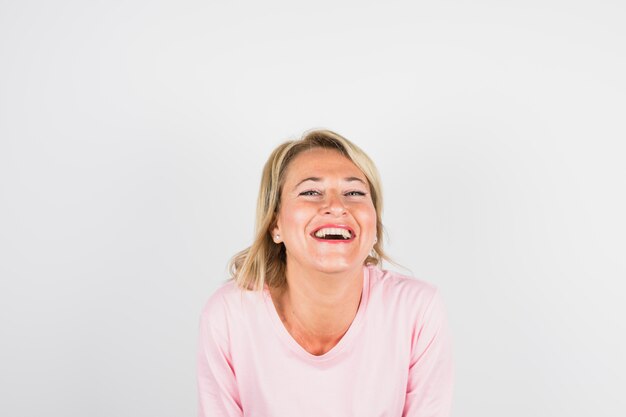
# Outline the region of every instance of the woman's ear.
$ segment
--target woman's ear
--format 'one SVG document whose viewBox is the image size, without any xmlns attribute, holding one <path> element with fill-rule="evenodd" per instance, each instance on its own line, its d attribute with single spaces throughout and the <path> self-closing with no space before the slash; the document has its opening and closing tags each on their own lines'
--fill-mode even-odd
<svg viewBox="0 0 626 417">
<path fill-rule="evenodd" d="M 273 241 L 277 244 L 281 243 L 282 241 L 282 239 L 280 235 L 280 230 L 278 226 L 276 225 L 271 229 L 271 233 Z"/>
</svg>

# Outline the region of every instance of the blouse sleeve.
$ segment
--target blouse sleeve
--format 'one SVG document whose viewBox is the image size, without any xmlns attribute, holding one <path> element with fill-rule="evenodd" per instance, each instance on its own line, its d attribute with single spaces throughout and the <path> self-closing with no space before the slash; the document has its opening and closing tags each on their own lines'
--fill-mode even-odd
<svg viewBox="0 0 626 417">
<path fill-rule="evenodd" d="M 222 298 L 214 296 L 208 301 L 201 315 L 200 320 L 197 366 L 198 398 L 198 417 L 242 417 L 243 415 L 234 371 L 229 351 L 227 324 L 227 319 Z"/>
<path fill-rule="evenodd" d="M 454 375 L 451 341 L 445 308 L 438 289 L 437 288 L 421 320 L 418 321 L 414 330 L 412 341 L 412 348 L 405 404 L 402 417 L 450 417 Z"/>
</svg>

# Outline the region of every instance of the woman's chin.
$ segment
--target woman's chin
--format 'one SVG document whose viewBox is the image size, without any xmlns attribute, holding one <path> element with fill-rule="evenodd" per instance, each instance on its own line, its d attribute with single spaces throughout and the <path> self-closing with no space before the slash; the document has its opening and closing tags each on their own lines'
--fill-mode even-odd
<svg viewBox="0 0 626 417">
<path fill-rule="evenodd" d="M 354 262 L 348 262 L 344 260 L 326 260 L 313 265 L 313 269 L 318 272 L 328 274 L 348 274 L 362 267 L 362 263 Z"/>
</svg>

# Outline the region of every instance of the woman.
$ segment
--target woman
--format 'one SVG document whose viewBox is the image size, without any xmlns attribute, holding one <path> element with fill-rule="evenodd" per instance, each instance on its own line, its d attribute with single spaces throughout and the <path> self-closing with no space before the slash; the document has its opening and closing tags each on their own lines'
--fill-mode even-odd
<svg viewBox="0 0 626 417">
<path fill-rule="evenodd" d="M 442 417 L 450 414 L 453 375 L 452 354 L 444 307 L 437 288 L 426 282 L 381 269 L 378 265 L 387 257 L 383 250 L 382 200 L 380 180 L 374 165 L 365 153 L 346 139 L 329 130 L 311 131 L 301 139 L 284 143 L 274 150 L 264 168 L 257 208 L 256 236 L 252 245 L 231 260 L 232 280 L 219 288 L 208 300 L 201 314 L 198 363 L 199 413 L 200 417 L 235 416 L 287 417 L 326 416 L 387 416 Z"/>
</svg>

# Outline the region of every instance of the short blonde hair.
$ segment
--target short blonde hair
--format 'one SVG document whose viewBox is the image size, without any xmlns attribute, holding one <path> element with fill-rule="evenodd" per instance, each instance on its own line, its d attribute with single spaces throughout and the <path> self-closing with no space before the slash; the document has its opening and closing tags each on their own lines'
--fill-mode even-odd
<svg viewBox="0 0 626 417">
<path fill-rule="evenodd" d="M 383 234 L 382 213 L 383 205 L 381 181 L 377 170 L 372 160 L 359 147 L 340 135 L 329 130 L 314 130 L 306 133 L 299 139 L 284 142 L 273 151 L 264 166 L 257 203 L 255 233 L 254 241 L 251 246 L 233 256 L 229 264 L 231 277 L 241 289 L 262 291 L 266 283 L 271 287 L 282 287 L 286 282 L 286 254 L 284 244 L 277 244 L 272 240 L 271 231 L 275 224 L 280 205 L 281 194 L 289 164 L 296 156 L 304 151 L 316 148 L 322 148 L 336 150 L 351 161 L 363 172 L 369 183 L 371 196 L 376 213 L 377 239 L 372 251 L 363 263 L 378 265 L 383 260 L 392 261 L 383 250 Z"/>
</svg>

